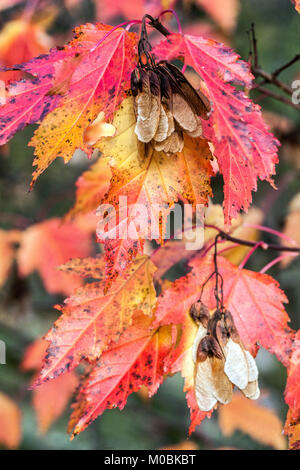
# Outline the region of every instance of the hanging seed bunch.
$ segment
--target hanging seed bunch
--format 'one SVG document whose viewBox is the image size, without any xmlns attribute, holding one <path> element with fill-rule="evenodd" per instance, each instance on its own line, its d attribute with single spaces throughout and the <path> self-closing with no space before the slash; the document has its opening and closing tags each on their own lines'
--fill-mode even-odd
<svg viewBox="0 0 300 470">
<path fill-rule="evenodd" d="M 192 137 L 202 137 L 201 119 L 208 119 L 210 111 L 210 102 L 203 93 L 196 91 L 177 67 L 165 61 L 156 63 L 154 57 L 151 53 L 151 46 L 148 40 L 145 17 L 142 24 L 141 35 L 138 48 L 139 58 L 138 66 L 133 71 L 131 77 L 131 88 L 134 99 L 134 106 L 136 118 L 136 124 L 135 133 L 140 141 L 150 145 L 156 150 L 170 154 L 182 151 L 183 147 L 183 131 Z"/>
<path fill-rule="evenodd" d="M 219 402 L 223 404 L 229 403 L 232 399 L 233 387 L 236 386 L 242 391 L 245 396 L 251 399 L 257 399 L 260 393 L 258 385 L 258 370 L 254 359 L 250 353 L 244 348 L 234 323 L 231 313 L 227 310 L 216 310 L 212 316 L 210 316 L 208 309 L 200 300 L 191 306 L 190 313 L 191 316 L 198 326 L 198 331 L 194 341 L 192 350 L 193 360 L 195 364 L 195 394 L 198 406 L 203 411 L 209 411 Z"/>
</svg>

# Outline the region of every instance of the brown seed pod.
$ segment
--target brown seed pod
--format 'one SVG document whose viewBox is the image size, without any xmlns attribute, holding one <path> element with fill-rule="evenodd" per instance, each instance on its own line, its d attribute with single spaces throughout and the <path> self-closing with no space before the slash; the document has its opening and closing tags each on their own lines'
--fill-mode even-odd
<svg viewBox="0 0 300 470">
<path fill-rule="evenodd" d="M 134 108 L 137 121 L 135 131 L 139 140 L 145 144 L 151 144 L 156 151 L 174 154 L 182 151 L 184 146 L 183 131 L 193 138 L 202 137 L 202 125 L 200 117 L 207 120 L 210 110 L 210 102 L 202 93 L 195 90 L 178 68 L 164 61 L 156 64 L 153 58 L 149 56 L 146 62 L 142 62 L 131 74 L 131 86 L 134 102 Z"/>
<path fill-rule="evenodd" d="M 197 353 L 197 358 L 199 361 L 204 360 L 208 357 L 215 357 L 219 359 L 223 359 L 223 354 L 219 344 L 218 343 L 214 337 L 210 335 L 206 335 L 199 343 Z"/>
<path fill-rule="evenodd" d="M 192 319 L 198 324 L 201 323 L 206 329 L 208 324 L 210 316 L 208 308 L 199 300 L 198 301 L 192 304 L 190 308 L 189 313 Z"/>
</svg>

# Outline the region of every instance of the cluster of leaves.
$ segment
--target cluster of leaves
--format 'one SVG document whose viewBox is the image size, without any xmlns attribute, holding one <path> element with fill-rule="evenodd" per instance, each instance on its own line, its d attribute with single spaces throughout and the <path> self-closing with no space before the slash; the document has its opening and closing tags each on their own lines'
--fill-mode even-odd
<svg viewBox="0 0 300 470">
<path fill-rule="evenodd" d="M 30 228 L 21 235 L 14 232 L 3 233 L 3 246 L 13 254 L 13 242 L 21 243 L 18 255 L 20 271 L 24 276 L 36 268 L 40 269 L 49 291 L 69 294 L 80 286 L 58 309 L 61 315 L 45 338 L 48 343 L 41 371 L 34 380 L 36 409 L 42 408 L 47 394 L 62 399 L 56 411 L 40 411 L 40 428 L 46 431 L 55 413 L 59 414 L 77 383 L 73 370 L 80 364 L 86 365 L 70 422 L 70 430 L 75 436 L 107 409 L 124 407 L 130 394 L 146 387 L 151 397 L 167 376 L 180 372 L 184 378 L 186 395 L 191 415 L 190 433 L 210 413 L 198 410 L 194 393 L 194 366 L 191 351 L 197 328 L 188 314 L 189 308 L 199 297 L 204 284 L 215 269 L 210 247 L 216 231 L 206 231 L 204 248 L 188 254 L 184 249 L 184 243 L 162 242 L 166 233 L 166 221 L 173 205 L 179 201 L 207 205 L 212 192 L 211 179 L 218 170 L 224 179 L 224 222 L 215 224 L 227 229 L 242 209 L 248 211 L 258 179 L 271 181 L 277 161 L 278 142 L 269 131 L 262 118 L 260 107 L 252 102 L 243 90 L 251 88 L 253 79 L 248 64 L 229 48 L 213 40 L 181 33 L 172 34 L 155 46 L 153 52 L 158 60 L 180 59 L 202 78 L 201 89 L 212 102 L 213 110 L 208 121 L 203 124 L 203 139 L 184 138 L 183 151 L 171 157 L 159 151 L 147 155 L 134 134 L 135 118 L 130 90 L 130 76 L 137 63 L 138 35 L 127 30 L 99 23 L 77 26 L 74 37 L 68 44 L 12 68 L 22 76 L 21 80 L 7 78 L 0 114 L 0 141 L 3 145 L 17 132 L 29 124 L 40 123 L 29 145 L 35 148 L 33 183 L 58 156 L 69 162 L 77 148 L 91 156 L 96 148 L 102 155 L 78 180 L 76 203 L 68 218 L 92 212 L 102 203 L 114 205 L 119 223 L 110 227 L 116 234 L 115 239 L 101 238 L 108 219 L 98 229 L 99 242 L 103 244 L 104 253 L 96 257 L 83 258 L 89 254 L 87 230 L 71 221 L 61 227 L 56 219 Z M 286 401 L 290 408 L 286 426 L 293 448 L 298 446 L 300 399 L 298 383 L 299 373 L 299 334 L 288 327 L 289 318 L 283 306 L 288 299 L 272 277 L 245 269 L 240 257 L 232 263 L 222 253 L 218 258 L 219 271 L 224 280 L 224 303 L 231 312 L 244 345 L 255 356 L 260 346 L 274 354 L 288 370 Z M 144 205 L 154 220 L 162 219 L 160 226 L 160 247 L 149 255 L 145 255 L 149 229 L 148 218 L 137 218 L 137 206 Z M 47 231 L 46 240 L 64 238 L 65 259 L 58 259 L 42 247 L 37 251 L 38 230 Z M 86 132 L 93 127 L 101 112 L 117 131 L 112 137 L 104 137 L 101 128 L 93 145 L 86 141 Z M 39 369 L 46 343 L 38 343 L 28 353 L 23 362 L 23 369 Z M 170 267 L 188 257 L 188 273 L 171 283 L 163 278 Z M 203 290 L 203 300 L 212 311 L 215 307 L 214 286 L 212 279 Z M 64 263 L 68 258 L 75 258 L 60 267 L 60 273 L 51 279 L 50 267 Z M 128 211 L 121 214 L 119 199 L 127 196 Z M 71 244 L 81 236 L 83 242 L 79 253 Z M 121 236 L 125 228 L 135 232 L 135 238 Z M 44 259 L 43 267 L 29 254 L 35 252 L 35 257 Z M 1 274 L 5 279 L 9 263 Z M 199 1 L 206 9 L 209 2 Z M 89 280 L 85 285 L 77 277 Z M 163 215 L 156 210 L 164 206 Z M 8 67 L 3 75 L 13 72 Z"/>
</svg>

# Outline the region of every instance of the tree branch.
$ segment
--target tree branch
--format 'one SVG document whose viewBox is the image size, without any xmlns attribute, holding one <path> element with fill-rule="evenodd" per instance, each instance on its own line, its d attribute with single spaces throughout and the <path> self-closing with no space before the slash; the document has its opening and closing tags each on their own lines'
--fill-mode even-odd
<svg viewBox="0 0 300 470">
<path fill-rule="evenodd" d="M 285 64 L 278 68 L 272 73 L 268 73 L 259 66 L 258 54 L 257 41 L 255 33 L 255 27 L 253 22 L 251 28 L 248 32 L 250 41 L 250 46 L 249 63 L 251 63 L 251 70 L 255 77 L 256 78 L 260 77 L 264 79 L 253 88 L 261 91 L 264 95 L 269 96 L 290 106 L 296 109 L 300 110 L 300 106 L 285 98 L 263 87 L 264 84 L 271 84 L 282 90 L 285 93 L 291 97 L 293 93 L 293 89 L 288 85 L 282 81 L 277 78 L 280 73 L 285 70 L 291 66 L 300 59 L 300 54 L 297 54 L 294 58 L 290 60 Z M 254 53 L 254 64 L 252 64 L 252 59 Z"/>
<path fill-rule="evenodd" d="M 222 230 L 216 226 L 207 224 L 205 224 L 205 227 L 210 228 L 212 228 L 218 231 L 221 239 L 222 239 L 245 246 L 253 247 L 257 246 L 257 249 L 269 250 L 280 251 L 300 253 L 300 247 L 294 247 L 282 245 L 274 244 L 269 244 L 264 242 L 258 245 L 258 243 L 254 241 L 250 241 L 241 239 L 234 237 L 233 237 Z"/>
</svg>

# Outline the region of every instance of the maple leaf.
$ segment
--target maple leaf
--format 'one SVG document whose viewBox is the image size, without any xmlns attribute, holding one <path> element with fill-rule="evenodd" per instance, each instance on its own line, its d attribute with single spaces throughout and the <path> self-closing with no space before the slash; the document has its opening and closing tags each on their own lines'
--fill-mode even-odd
<svg viewBox="0 0 300 470">
<path fill-rule="evenodd" d="M 235 430 L 239 430 L 249 435 L 256 440 L 266 445 L 271 446 L 278 450 L 282 450 L 286 448 L 286 441 L 282 434 L 282 424 L 280 420 L 272 410 L 259 405 L 254 401 L 248 399 L 242 395 L 235 393 L 231 402 L 227 405 L 223 405 L 219 407 L 219 423 L 222 433 L 226 436 L 231 436 Z"/>
<path fill-rule="evenodd" d="M 185 144 L 182 151 L 171 158 L 163 152 L 153 152 L 146 156 L 144 146 L 138 140 L 134 130 L 136 124 L 132 98 L 128 98 L 117 112 L 113 123 L 117 131 L 114 137 L 102 140 L 98 145 L 99 150 L 110 159 L 111 168 L 113 176 L 110 187 L 101 204 L 112 204 L 119 217 L 118 225 L 112 220 L 111 229 L 105 230 L 109 222 L 109 217 L 104 218 L 99 224 L 97 233 L 99 241 L 104 242 L 105 246 L 107 263 L 106 274 L 108 280 L 112 280 L 126 268 L 132 259 L 139 253 L 143 252 L 144 239 L 150 239 L 150 232 L 149 219 L 158 226 L 162 216 L 163 221 L 157 232 L 157 240 L 164 238 L 166 221 L 170 208 L 180 197 L 194 205 L 206 203 L 211 191 L 209 183 L 212 172 L 210 161 L 211 155 L 206 141 L 185 137 Z M 126 197 L 128 211 L 119 207 L 120 197 Z M 142 213 L 141 206 L 145 209 Z"/>
<path fill-rule="evenodd" d="M 3 117 L 1 143 L 5 143 L 18 130 L 27 124 L 35 122 L 44 118 L 29 145 L 36 147 L 34 163 L 37 167 L 33 175 L 32 184 L 57 156 L 62 157 L 66 163 L 71 159 L 76 148 L 80 148 L 90 155 L 92 149 L 84 144 L 83 137 L 84 131 L 100 112 L 104 112 L 107 119 L 111 117 L 124 97 L 129 85 L 131 71 L 136 61 L 136 35 L 121 28 L 112 31 L 112 27 L 100 24 L 94 25 L 88 24 L 76 28 L 74 39 L 61 50 L 54 49 L 47 55 L 38 57 L 18 68 L 35 76 L 34 80 L 27 80 L 10 84 L 8 102 L 0 108 L 0 113 Z"/>
<path fill-rule="evenodd" d="M 299 382 L 300 372 L 300 330 L 298 330 L 293 344 L 292 351 L 288 367 L 288 375 L 286 387 L 285 392 L 285 399 L 290 408 L 290 418 L 296 421 L 300 419 L 300 386 Z"/>
<path fill-rule="evenodd" d="M 45 359 L 44 365 L 37 383 L 51 379 L 77 366 L 81 360 L 86 359 L 90 361 L 98 359 L 103 351 L 108 347 L 110 342 L 118 339 L 123 331 L 131 324 L 133 314 L 138 309 L 150 316 L 155 305 L 156 297 L 152 279 L 155 267 L 147 257 L 141 257 L 135 260 L 122 278 L 117 279 L 110 290 L 105 294 L 105 283 L 103 279 L 104 261 L 101 257 L 82 260 L 71 260 L 62 270 L 93 279 L 98 279 L 98 282 L 92 282 L 77 290 L 74 295 L 66 300 L 64 306 L 56 308 L 62 311 L 62 315 L 55 323 L 53 327 L 44 338 L 50 343 Z"/>
<path fill-rule="evenodd" d="M 224 205 L 225 221 L 228 225 L 232 218 L 236 217 L 240 209 L 247 211 L 252 199 L 251 192 L 257 189 L 257 178 L 270 180 L 270 175 L 274 174 L 277 160 L 277 147 L 280 143 L 268 132 L 267 127 L 262 118 L 259 106 L 255 104 L 241 91 L 234 88 L 229 82 L 247 87 L 251 87 L 253 77 L 246 62 L 239 60 L 239 56 L 227 47 L 213 40 L 187 35 L 172 34 L 153 49 L 155 54 L 159 59 L 169 60 L 179 57 L 183 57 L 186 64 L 192 66 L 205 82 L 205 87 L 213 104 L 213 110 L 210 119 L 204 124 L 204 136 L 214 144 L 214 154 L 218 161 L 219 168 L 224 180 Z"/>
<path fill-rule="evenodd" d="M 68 295 L 72 293 L 74 289 L 82 284 L 80 279 L 75 276 L 71 277 L 62 272 L 57 271 L 57 267 L 74 257 L 84 257 L 89 255 L 92 250 L 91 239 L 90 234 L 81 228 L 75 223 L 68 222 L 64 223 L 58 218 L 53 218 L 41 223 L 33 225 L 26 229 L 20 236 L 20 247 L 17 253 L 17 259 L 20 275 L 25 277 L 36 270 L 39 272 L 48 292 L 53 293 L 60 292 Z"/>
<path fill-rule="evenodd" d="M 82 58 L 79 62 L 73 73 L 67 89 L 67 94 L 58 108 L 53 111 L 46 116 L 30 143 L 35 149 L 35 156 L 34 165 L 38 165 L 33 175 L 33 182 L 49 165 L 57 156 L 61 156 L 65 163 L 71 159 L 76 148 L 80 148 L 90 155 L 92 150 L 83 142 L 83 131 L 97 116 L 101 112 L 105 112 L 106 118 L 110 118 L 124 97 L 126 91 L 129 87 L 130 73 L 135 63 L 136 57 L 135 47 L 136 43 L 136 35 L 121 28 L 114 31 L 105 38 L 106 34 L 113 28 L 100 24 L 83 26 L 76 30 L 77 37 L 68 46 L 79 50 Z M 97 47 L 95 46 L 102 38 L 103 42 Z M 92 46 L 96 47 L 93 51 Z"/>
<path fill-rule="evenodd" d="M 56 419 L 58 419 L 64 411 L 71 396 L 74 392 L 78 384 L 78 379 L 76 374 L 72 371 L 55 379 L 43 384 L 39 387 L 33 390 L 33 396 L 32 400 L 34 409 L 36 414 L 39 432 L 43 434 L 47 431 Z M 21 366 L 21 370 L 25 371 L 32 370 L 39 370 L 42 366 L 44 356 L 48 347 L 48 343 L 44 340 L 38 339 L 32 343 L 26 348 Z M 31 381 L 34 382 L 35 378 Z"/>
<path fill-rule="evenodd" d="M 224 280 L 224 305 L 231 312 L 240 337 L 246 349 L 250 351 L 253 356 L 257 354 L 258 344 L 277 356 L 284 365 L 288 365 L 293 338 L 293 332 L 287 325 L 289 318 L 283 306 L 287 299 L 277 282 L 271 276 L 244 269 L 240 269 L 221 256 L 218 259 L 218 269 Z M 192 270 L 188 275 L 175 281 L 172 287 L 165 292 L 158 300 L 154 326 L 183 323 L 191 305 L 199 299 L 202 285 L 214 271 L 213 263 L 210 255 L 204 258 L 194 258 L 189 264 Z M 210 309 L 215 309 L 214 289 L 215 285 L 213 279 L 206 284 L 202 300 Z"/>
<path fill-rule="evenodd" d="M 108 189 L 111 176 L 111 171 L 106 159 L 104 158 L 99 158 L 92 166 L 79 177 L 76 183 L 76 201 L 74 206 L 67 215 L 67 218 L 72 218 L 78 214 L 86 214 L 95 210 L 96 210 Z"/>
<path fill-rule="evenodd" d="M 139 390 L 143 386 L 147 386 L 150 396 L 154 395 L 165 376 L 164 360 L 171 351 L 173 341 L 170 327 L 163 327 L 154 332 L 149 329 L 153 318 L 137 313 L 133 323 L 122 335 L 116 344 L 111 344 L 109 350 L 103 353 L 100 360 L 92 369 L 80 388 L 77 401 L 69 423 L 69 431 L 73 429 L 73 437 L 82 431 L 95 419 L 107 409 L 118 407 L 122 410 L 126 403 L 128 395 Z"/>
<path fill-rule="evenodd" d="M 232 32 L 236 25 L 236 21 L 240 6 L 239 0 L 215 0 L 212 2 L 209 0 L 196 0 L 196 3 L 201 7 L 214 19 L 218 25 L 228 33 Z"/>
<path fill-rule="evenodd" d="M 13 400 L 12 400 L 6 395 L 0 392 L 0 442 L 9 448 L 13 449 L 18 447 L 21 440 L 21 436 L 22 432 L 21 427 L 21 412 L 19 408 Z"/>
</svg>

